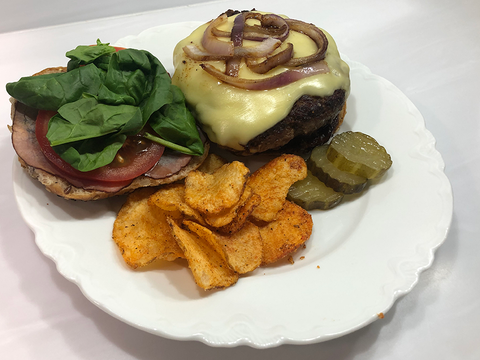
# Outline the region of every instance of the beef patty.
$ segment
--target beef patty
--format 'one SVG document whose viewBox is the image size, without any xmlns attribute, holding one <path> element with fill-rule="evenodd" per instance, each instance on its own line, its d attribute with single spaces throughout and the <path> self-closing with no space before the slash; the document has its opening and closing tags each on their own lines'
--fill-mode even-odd
<svg viewBox="0 0 480 360">
<path fill-rule="evenodd" d="M 345 91 L 337 88 L 332 95 L 324 97 L 304 95 L 295 102 L 289 114 L 274 126 L 249 141 L 245 146 L 245 150 L 240 153 L 244 156 L 267 151 L 271 152 L 294 153 L 305 153 L 317 146 L 327 142 L 338 128 L 342 122 L 345 114 Z"/>
</svg>

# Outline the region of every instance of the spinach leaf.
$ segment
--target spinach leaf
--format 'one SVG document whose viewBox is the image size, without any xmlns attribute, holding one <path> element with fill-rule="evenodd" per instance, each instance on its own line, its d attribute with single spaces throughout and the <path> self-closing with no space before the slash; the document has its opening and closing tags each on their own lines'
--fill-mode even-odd
<svg viewBox="0 0 480 360">
<path fill-rule="evenodd" d="M 124 104 L 131 105 L 135 105 L 136 102 L 134 98 L 127 94 L 119 94 L 111 90 L 102 84 L 100 88 L 97 96 L 94 96 L 103 103 L 113 105 L 119 105 Z"/>
<path fill-rule="evenodd" d="M 112 55 L 105 78 L 104 87 L 99 94 L 99 100 L 106 103 L 116 104 L 123 103 L 134 105 L 139 105 L 149 94 L 151 86 L 148 81 L 148 75 L 151 69 L 149 61 L 142 51 L 131 49 L 126 49 Z"/>
<path fill-rule="evenodd" d="M 7 92 L 12 96 L 28 106 L 38 109 L 45 110 L 57 110 L 64 104 L 80 99 L 83 93 L 88 93 L 97 94 L 100 87 L 104 79 L 104 72 L 91 64 L 63 73 L 58 73 L 27 77 L 22 77 L 19 81 L 6 84 Z"/>
<path fill-rule="evenodd" d="M 116 134 L 112 135 L 108 135 L 101 138 L 90 139 L 68 144 L 56 146 L 53 149 L 60 155 L 62 159 L 69 163 L 78 170 L 84 172 L 93 170 L 110 164 L 114 159 L 118 151 L 123 145 L 126 139 L 126 135 L 122 134 Z"/>
<path fill-rule="evenodd" d="M 109 104 L 127 104 L 140 106 L 142 111 L 144 124 L 146 124 L 152 114 L 166 104 L 170 103 L 173 98 L 169 88 L 171 83 L 171 79 L 163 66 L 158 59 L 147 51 L 132 49 L 124 49 L 112 55 L 110 61 L 107 72 L 104 85 L 100 90 L 98 97 L 99 101 Z"/>
<path fill-rule="evenodd" d="M 194 119 L 186 106 L 184 97 L 180 89 L 172 85 L 169 75 L 159 60 L 150 53 L 143 50 L 127 49 L 116 52 L 114 48 L 97 40 L 97 46 L 80 46 L 66 54 L 70 59 L 67 72 L 40 76 L 21 78 L 18 82 L 6 84 L 8 93 L 18 100 L 33 108 L 59 111 L 50 121 L 47 137 L 56 152 L 75 168 L 81 171 L 89 171 L 110 163 L 128 136 L 137 134 L 149 121 L 157 134 L 149 134 L 145 136 L 176 150 L 193 155 L 202 155 L 204 150 Z"/>
<path fill-rule="evenodd" d="M 108 68 L 112 54 L 107 54 L 96 59 L 93 63 L 96 66 L 100 69 L 106 72 L 108 69 Z M 72 59 L 69 63 L 72 61 L 73 61 Z"/>
<path fill-rule="evenodd" d="M 169 75 L 159 60 L 150 53 L 145 51 L 145 53 L 152 65 L 152 70 L 149 76 L 149 81 L 152 85 L 149 96 L 139 105 L 142 111 L 144 122 L 145 123 L 149 120 L 152 114 L 167 104 L 171 103 L 173 100 L 173 94 L 170 90 L 171 80 Z"/>
<path fill-rule="evenodd" d="M 137 133 L 143 126 L 141 113 L 138 107 L 127 105 L 123 105 L 115 106 L 98 103 L 96 99 L 91 97 L 87 97 L 61 107 L 56 115 L 50 120 L 47 135 L 46 135 L 52 146 L 75 142 L 82 140 L 97 138 L 114 133 L 118 134 L 133 135 Z"/>
<path fill-rule="evenodd" d="M 178 151 L 193 155 L 202 155 L 204 151 L 204 146 L 197 129 L 195 120 L 185 104 L 185 98 L 180 88 L 174 85 L 170 85 L 170 90 L 173 97 L 172 103 L 166 105 L 152 115 L 150 119 L 149 124 L 161 138 L 167 141 L 181 146 L 187 149 L 174 149 Z M 166 146 L 174 148 L 165 143 L 161 143 Z M 161 142 L 150 137 L 151 140 Z"/>
<path fill-rule="evenodd" d="M 66 56 L 71 59 L 68 64 L 67 69 L 69 71 L 80 66 L 92 63 L 105 56 L 116 52 L 115 48 L 111 46 L 107 43 L 102 43 L 98 38 L 96 46 L 84 46 L 82 45 L 78 46 L 74 49 L 67 52 Z M 102 61 L 98 62 L 102 64 Z M 106 57 L 108 60 L 108 56 Z"/>
</svg>

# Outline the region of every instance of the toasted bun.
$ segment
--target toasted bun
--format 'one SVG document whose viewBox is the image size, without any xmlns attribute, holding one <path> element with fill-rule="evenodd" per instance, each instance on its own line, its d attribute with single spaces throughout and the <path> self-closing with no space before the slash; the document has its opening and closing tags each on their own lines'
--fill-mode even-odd
<svg viewBox="0 0 480 360">
<path fill-rule="evenodd" d="M 13 124 L 10 128 L 14 147 L 17 152 L 19 162 L 31 177 L 37 180 L 44 185 L 46 189 L 52 193 L 67 199 L 87 201 L 101 199 L 129 193 L 136 189 L 146 187 L 153 187 L 174 182 L 184 178 L 192 171 L 199 167 L 203 162 L 207 156 L 209 151 L 209 143 L 205 142 L 205 150 L 203 156 L 193 156 L 189 162 L 178 171 L 166 177 L 159 179 L 154 179 L 143 175 L 136 178 L 127 186 L 120 189 L 106 191 L 93 189 L 92 188 L 86 189 L 72 184 L 64 178 L 54 172 L 52 167 L 47 165 L 43 168 L 36 167 L 29 163 L 20 156 L 15 145 L 14 137 L 20 133 L 19 124 L 23 122 L 28 124 L 28 130 L 21 129 L 24 133 L 22 141 L 32 141 L 36 142 L 34 127 L 36 114 L 36 110 L 28 107 L 14 99 L 11 99 L 12 105 L 11 117 Z M 45 69 L 38 73 L 33 76 L 61 72 L 66 72 L 66 67 L 55 67 Z M 43 157 L 42 153 L 35 156 Z M 36 146 L 39 150 L 38 142 Z"/>
</svg>

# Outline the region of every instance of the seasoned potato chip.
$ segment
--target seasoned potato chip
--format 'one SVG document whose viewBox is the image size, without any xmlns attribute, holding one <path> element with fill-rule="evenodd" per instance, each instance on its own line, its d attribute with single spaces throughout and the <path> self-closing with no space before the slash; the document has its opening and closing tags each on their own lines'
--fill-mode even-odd
<svg viewBox="0 0 480 360">
<path fill-rule="evenodd" d="M 276 220 L 258 228 L 260 232 L 263 242 L 263 260 L 262 265 L 267 265 L 275 262 L 285 257 L 295 251 L 304 244 L 311 234 L 313 226 L 313 222 L 310 214 L 305 210 L 299 206 L 287 200 L 279 213 Z"/>
<path fill-rule="evenodd" d="M 207 224 L 213 227 L 217 228 L 228 225 L 230 223 L 231 223 L 236 216 L 240 208 L 245 205 L 248 200 L 250 199 L 253 194 L 253 191 L 251 187 L 246 187 L 239 201 L 233 206 L 219 213 L 215 214 L 204 214 L 204 218 Z"/>
<path fill-rule="evenodd" d="M 247 181 L 247 185 L 251 186 L 255 193 L 259 194 L 261 198 L 261 203 L 252 211 L 252 216 L 257 220 L 269 222 L 275 219 L 277 214 L 282 208 L 286 198 L 290 186 L 297 181 L 307 177 L 307 167 L 304 159 L 298 156 L 286 154 L 278 157 L 263 166 L 252 174 Z"/>
<path fill-rule="evenodd" d="M 197 169 L 197 170 L 202 172 L 211 174 L 215 172 L 216 170 L 228 162 L 226 160 L 218 155 L 211 153 L 209 153 L 209 154 L 205 160 Z"/>
<path fill-rule="evenodd" d="M 306 177 L 307 167 L 303 158 L 293 155 L 283 155 L 269 162 L 250 176 L 250 171 L 243 163 L 236 161 L 226 164 L 224 159 L 212 154 L 197 171 L 192 171 L 185 179 L 185 183 L 168 184 L 157 190 L 151 188 L 138 190 L 130 195 L 118 215 L 114 225 L 113 236 L 127 264 L 133 268 L 143 266 L 157 259 L 173 260 L 179 257 L 186 258 L 197 285 L 206 290 L 227 287 L 236 283 L 241 275 L 289 256 L 306 242 L 311 235 L 313 224 L 310 214 L 299 206 L 285 199 L 292 184 Z"/>
<path fill-rule="evenodd" d="M 193 208 L 204 214 L 217 214 L 235 205 L 239 200 L 244 191 L 246 180 L 250 172 L 248 168 L 242 163 L 237 161 L 232 162 L 224 165 L 211 174 L 204 173 L 199 171 L 193 171 L 185 178 L 185 201 Z"/>
<path fill-rule="evenodd" d="M 161 259 L 170 261 L 183 256 L 183 252 L 175 240 L 171 233 L 169 224 L 167 223 L 166 216 L 176 215 L 174 213 L 170 213 L 148 203 L 148 199 L 155 190 L 151 188 L 145 188 L 136 191 L 129 195 L 125 203 L 120 210 L 114 223 L 112 236 L 114 241 L 118 246 L 125 261 L 129 266 L 135 269 L 146 265 L 157 259 Z"/>
<path fill-rule="evenodd" d="M 242 274 L 252 271 L 259 267 L 262 261 L 263 248 L 263 244 L 258 227 L 252 223 L 248 222 L 243 226 L 241 230 L 230 236 L 224 236 L 212 231 L 209 229 L 191 221 L 183 221 L 184 225 L 190 230 L 209 243 L 222 257 L 235 272 Z"/>
<path fill-rule="evenodd" d="M 232 234 L 240 230 L 243 226 L 255 208 L 260 204 L 261 200 L 260 196 L 258 194 L 254 193 L 247 201 L 236 213 L 236 215 L 231 222 L 223 226 L 216 229 L 219 232 L 223 234 Z"/>
<path fill-rule="evenodd" d="M 155 205 L 164 210 L 169 211 L 174 211 L 179 210 L 179 203 L 184 203 L 184 193 L 185 193 L 183 184 L 169 184 L 160 188 L 160 189 L 150 196 L 149 201 L 150 205 Z"/>
<path fill-rule="evenodd" d="M 234 284 L 238 281 L 239 275 L 231 269 L 220 254 L 206 241 L 193 232 L 185 230 L 178 226 L 173 219 L 168 219 L 172 233 L 184 253 L 197 285 L 206 290 L 218 288 L 225 288 Z"/>
<path fill-rule="evenodd" d="M 190 231 L 195 233 L 198 236 L 204 240 L 222 257 L 225 262 L 227 262 L 227 259 L 221 246 L 217 240 L 217 235 L 213 231 L 208 228 L 197 223 L 192 221 L 185 220 L 182 224 L 187 227 Z"/>
<path fill-rule="evenodd" d="M 185 216 L 186 218 L 193 219 L 198 222 L 205 224 L 204 220 L 199 212 L 189 206 L 185 201 L 185 184 L 168 184 L 163 187 L 150 196 L 149 203 L 167 211 L 175 211 L 179 212 Z"/>
<path fill-rule="evenodd" d="M 252 223 L 247 221 L 240 230 L 229 236 L 218 236 L 218 241 L 223 247 L 224 252 L 227 258 L 227 261 L 232 268 L 241 275 L 254 270 L 261 265 L 263 257 L 263 242 L 258 227 Z"/>
</svg>

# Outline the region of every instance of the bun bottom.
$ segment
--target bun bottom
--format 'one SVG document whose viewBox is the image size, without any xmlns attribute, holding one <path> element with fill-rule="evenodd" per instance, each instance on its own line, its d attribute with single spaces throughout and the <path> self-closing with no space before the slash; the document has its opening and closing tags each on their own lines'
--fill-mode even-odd
<svg viewBox="0 0 480 360">
<path fill-rule="evenodd" d="M 50 173 L 41 169 L 33 167 L 27 164 L 19 156 L 18 159 L 21 165 L 31 177 L 43 184 L 48 191 L 63 198 L 71 200 L 90 201 L 103 199 L 115 196 L 123 195 L 131 192 L 139 188 L 150 187 L 154 187 L 178 181 L 186 177 L 192 171 L 198 168 L 203 162 L 207 156 L 209 151 L 209 144 L 206 142 L 203 156 L 192 157 L 189 163 L 178 172 L 168 177 L 161 179 L 153 179 L 145 176 L 141 176 L 133 180 L 131 184 L 115 192 L 109 192 L 92 189 L 86 189 L 74 186 L 61 177 Z"/>
</svg>

